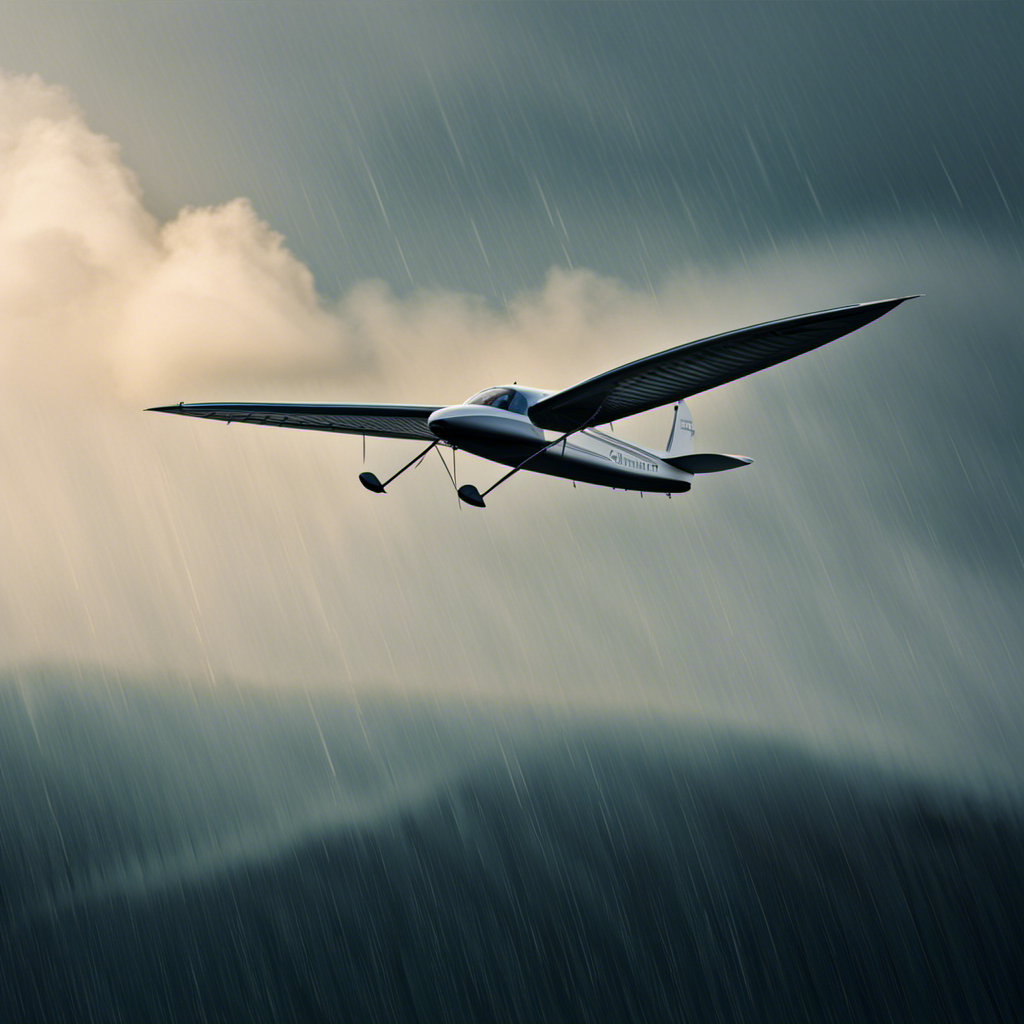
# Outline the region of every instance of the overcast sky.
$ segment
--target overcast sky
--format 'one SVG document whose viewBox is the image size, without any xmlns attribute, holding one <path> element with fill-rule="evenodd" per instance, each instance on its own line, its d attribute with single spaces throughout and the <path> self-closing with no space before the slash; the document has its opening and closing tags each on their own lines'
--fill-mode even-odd
<svg viewBox="0 0 1024 1024">
<path fill-rule="evenodd" d="M 85 663 L 182 679 L 491 693 L 582 706 L 651 707 L 927 762 L 1019 773 L 1021 628 L 1022 140 L 1021 14 L 1015 5 L 309 5 L 8 4 L 0 37 L 0 522 L 0 659 Z M 835 305 L 923 291 L 926 296 L 820 352 L 692 400 L 699 448 L 752 455 L 754 467 L 705 480 L 672 502 L 523 476 L 497 490 L 485 513 L 459 507 L 436 457 L 377 499 L 358 487 L 359 440 L 171 420 L 140 411 L 173 400 L 262 397 L 452 402 L 502 380 L 558 388 L 629 359 L 718 330 Z M 368 466 L 385 473 L 412 455 L 405 444 L 369 441 Z M 661 443 L 671 418 L 666 410 L 619 429 Z M 485 486 L 499 471 L 465 458 L 459 475 Z"/>
</svg>

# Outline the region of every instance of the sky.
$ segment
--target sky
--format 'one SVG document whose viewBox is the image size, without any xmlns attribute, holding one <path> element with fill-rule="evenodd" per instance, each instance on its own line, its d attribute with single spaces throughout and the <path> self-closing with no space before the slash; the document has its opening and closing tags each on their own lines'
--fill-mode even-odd
<svg viewBox="0 0 1024 1024">
<path fill-rule="evenodd" d="M 1021 14 L 1014 5 L 352 5 L 29 4 L 8 4 L 0 40 L 0 491 L 0 661 L 5 669 L 49 663 L 147 676 L 163 687 L 202 683 L 405 692 L 713 721 L 945 771 L 1020 778 L 1022 541 L 1022 117 Z M 485 513 L 460 507 L 441 465 L 428 461 L 378 498 L 359 488 L 360 440 L 172 420 L 142 410 L 177 400 L 255 399 L 455 403 L 491 383 L 559 388 L 630 359 L 721 330 L 856 301 L 919 293 L 925 296 L 824 350 L 692 399 L 699 449 L 751 455 L 754 467 L 700 481 L 685 498 L 641 497 L 521 474 L 494 494 Z M 412 456 L 407 443 L 368 440 L 366 467 L 387 474 Z M 618 428 L 652 444 L 668 436 L 669 409 Z M 459 477 L 485 487 L 500 470 L 460 456 Z"/>
</svg>

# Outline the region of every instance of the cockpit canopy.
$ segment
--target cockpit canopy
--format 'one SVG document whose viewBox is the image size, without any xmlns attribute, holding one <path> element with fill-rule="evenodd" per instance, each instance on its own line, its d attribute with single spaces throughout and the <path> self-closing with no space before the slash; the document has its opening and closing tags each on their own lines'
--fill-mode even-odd
<svg viewBox="0 0 1024 1024">
<path fill-rule="evenodd" d="M 467 400 L 466 405 L 484 405 L 518 414 L 526 415 L 529 403 L 526 395 L 522 392 L 512 388 L 490 388 L 479 393 Z"/>
</svg>

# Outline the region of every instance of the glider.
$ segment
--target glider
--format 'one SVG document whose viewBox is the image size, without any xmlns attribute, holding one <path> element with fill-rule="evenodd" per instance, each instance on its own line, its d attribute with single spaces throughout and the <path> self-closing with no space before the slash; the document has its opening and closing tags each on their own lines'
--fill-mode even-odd
<svg viewBox="0 0 1024 1024">
<path fill-rule="evenodd" d="M 735 455 L 694 452 L 694 429 L 686 398 L 818 348 L 872 322 L 914 295 L 853 305 L 772 321 L 694 341 L 628 363 L 556 392 L 516 386 L 491 387 L 454 406 L 338 404 L 212 403 L 170 405 L 147 410 L 206 419 L 426 441 L 429 446 L 382 483 L 372 472 L 361 472 L 359 479 L 366 488 L 377 493 L 439 445 L 462 450 L 512 468 L 482 493 L 470 483 L 456 488 L 461 501 L 484 508 L 484 496 L 521 469 L 614 488 L 672 494 L 689 491 L 694 476 L 750 465 L 752 459 Z M 601 425 L 675 402 L 674 416 L 666 450 L 654 450 L 596 429 Z"/>
</svg>

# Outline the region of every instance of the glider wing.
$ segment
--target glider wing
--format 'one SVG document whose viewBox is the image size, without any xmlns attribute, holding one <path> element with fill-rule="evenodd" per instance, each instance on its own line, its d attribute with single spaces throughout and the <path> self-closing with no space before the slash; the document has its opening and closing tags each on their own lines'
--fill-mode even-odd
<svg viewBox="0 0 1024 1024">
<path fill-rule="evenodd" d="M 530 419 L 541 428 L 564 431 L 603 424 L 685 398 L 805 353 L 866 325 L 915 295 L 864 303 L 777 320 L 694 341 L 620 366 L 542 399 L 529 408 Z"/>
<path fill-rule="evenodd" d="M 274 426 L 396 438 L 404 438 L 430 441 L 437 439 L 427 426 L 427 418 L 441 406 L 277 403 L 209 403 L 181 404 L 147 410 L 220 421 L 253 423 Z"/>
</svg>

